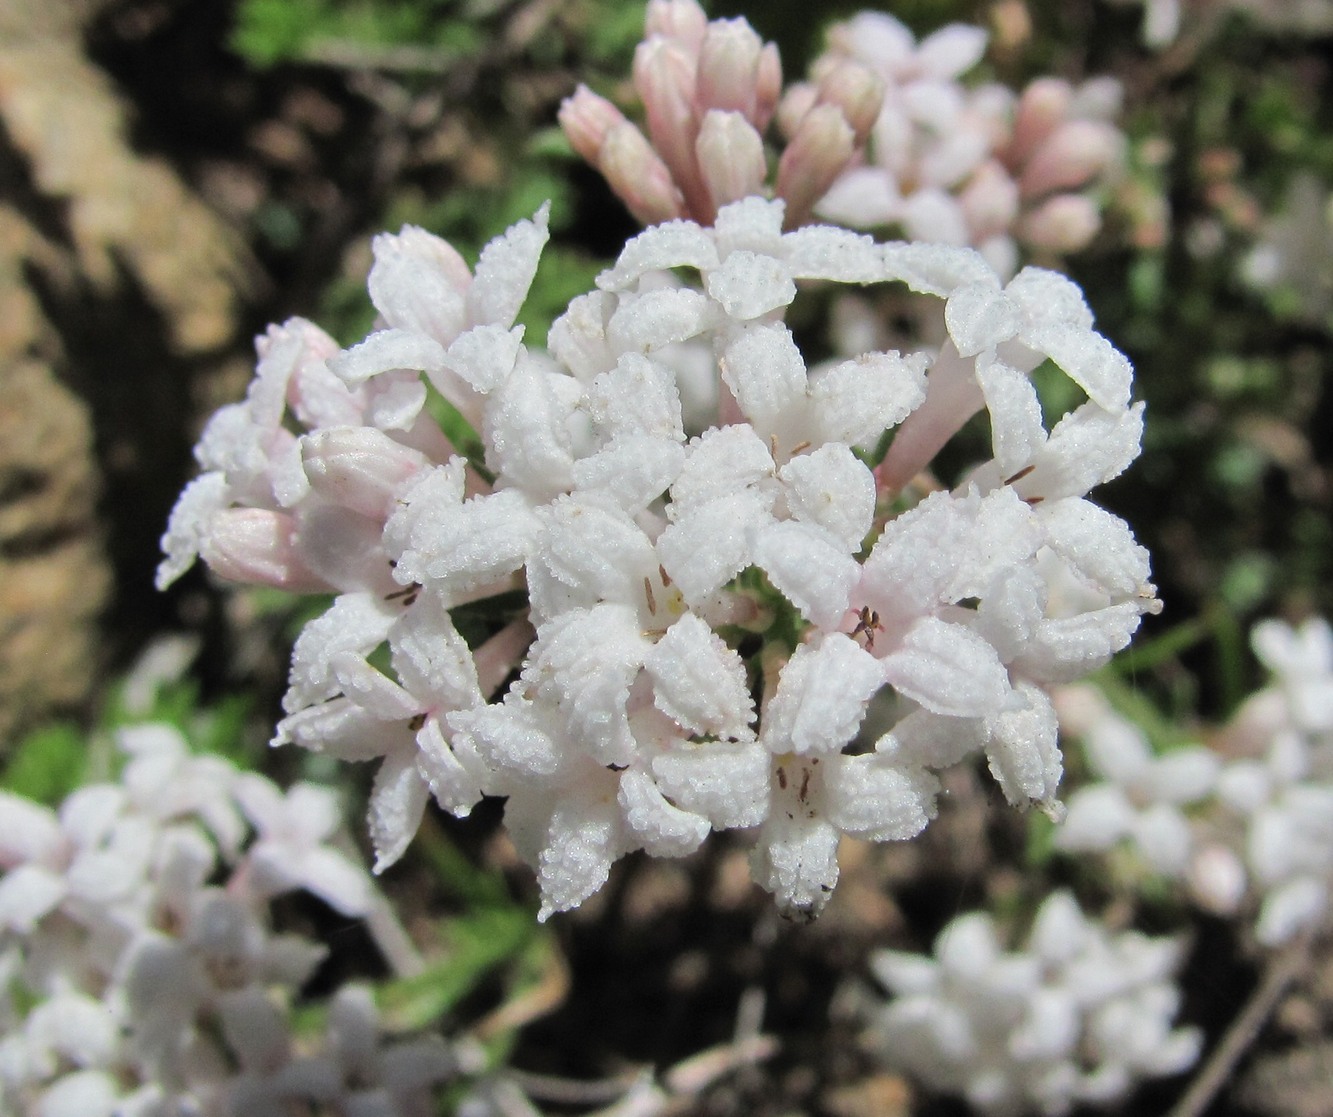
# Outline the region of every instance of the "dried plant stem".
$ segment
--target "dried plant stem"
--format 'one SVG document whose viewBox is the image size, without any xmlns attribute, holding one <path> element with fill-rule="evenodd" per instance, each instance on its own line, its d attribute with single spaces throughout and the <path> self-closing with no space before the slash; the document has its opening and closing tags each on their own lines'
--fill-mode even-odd
<svg viewBox="0 0 1333 1117">
<path fill-rule="evenodd" d="M 1167 1117 L 1201 1117 L 1230 1077 L 1239 1062 L 1258 1037 L 1287 990 L 1307 967 L 1313 933 L 1308 931 L 1269 959 L 1260 983 L 1246 1004 L 1233 1021 L 1211 1055 Z"/>
</svg>

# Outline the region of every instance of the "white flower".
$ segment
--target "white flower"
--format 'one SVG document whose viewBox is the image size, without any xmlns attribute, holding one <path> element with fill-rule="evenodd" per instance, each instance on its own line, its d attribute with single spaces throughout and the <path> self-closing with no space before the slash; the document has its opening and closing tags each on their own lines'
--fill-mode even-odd
<svg viewBox="0 0 1333 1117">
<path fill-rule="evenodd" d="M 1197 1028 L 1171 1028 L 1180 995 L 1170 980 L 1181 961 L 1177 942 L 1126 932 L 1114 936 L 1085 916 L 1068 892 L 1050 895 L 1037 912 L 1026 950 L 1003 953 L 991 917 L 980 912 L 955 918 L 935 939 L 934 958 L 883 950 L 871 959 L 875 975 L 895 996 L 870 1023 L 873 1043 L 887 1064 L 916 1075 L 937 1091 L 962 1095 L 979 1111 L 990 1114 L 1016 1114 L 1033 1110 L 1056 1117 L 1082 1102 L 1109 1102 L 1123 1097 L 1142 1079 L 1181 1073 L 1197 1059 L 1202 1041 Z"/>
</svg>

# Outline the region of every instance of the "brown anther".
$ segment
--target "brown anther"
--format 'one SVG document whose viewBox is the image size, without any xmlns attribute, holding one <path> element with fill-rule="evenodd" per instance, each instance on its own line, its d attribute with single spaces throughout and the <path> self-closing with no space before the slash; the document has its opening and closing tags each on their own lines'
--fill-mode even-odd
<svg viewBox="0 0 1333 1117">
<path fill-rule="evenodd" d="M 428 715 L 424 712 L 419 712 L 409 720 L 409 727 L 412 732 L 418 732 L 424 727 Z"/>
<path fill-rule="evenodd" d="M 672 580 L 667 573 L 662 565 L 659 564 L 659 572 L 662 582 L 665 587 L 670 587 L 672 584 Z"/>
<path fill-rule="evenodd" d="M 648 608 L 650 615 L 655 616 L 657 609 L 654 595 L 649 577 L 645 576 L 643 579 L 644 590 Z"/>
<path fill-rule="evenodd" d="M 1033 496 L 1035 497 L 1024 498 L 1024 502 L 1031 507 L 1043 502 L 1045 498 L 1041 496 Z"/>
<path fill-rule="evenodd" d="M 791 451 L 791 456 L 795 456 L 801 453 L 812 445 L 811 440 L 803 440 L 793 447 Z"/>
<path fill-rule="evenodd" d="M 859 635 L 865 635 L 867 649 L 874 649 L 874 632 L 883 630 L 877 611 L 867 606 L 863 606 L 858 613 L 858 620 L 850 635 L 854 639 Z"/>
<path fill-rule="evenodd" d="M 798 801 L 803 804 L 807 803 L 810 781 L 812 773 L 811 769 L 807 767 L 803 770 L 803 774 L 800 788 L 798 794 Z"/>
<path fill-rule="evenodd" d="M 1007 479 L 1003 483 L 1006 485 L 1011 485 L 1021 480 L 1033 472 L 1035 468 L 1035 464 L 1029 464 Z"/>
<path fill-rule="evenodd" d="M 401 590 L 385 595 L 384 600 L 389 601 L 400 600 L 406 607 L 414 604 L 422 587 L 418 582 L 413 584 Z"/>
<path fill-rule="evenodd" d="M 785 767 L 779 766 L 776 771 L 777 778 L 781 789 L 786 790 L 788 783 Z"/>
</svg>

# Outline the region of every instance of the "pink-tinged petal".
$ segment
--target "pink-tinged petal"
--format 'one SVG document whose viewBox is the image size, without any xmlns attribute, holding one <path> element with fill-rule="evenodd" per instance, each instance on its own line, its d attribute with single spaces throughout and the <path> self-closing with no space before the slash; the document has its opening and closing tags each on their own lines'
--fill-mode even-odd
<svg viewBox="0 0 1333 1117">
<path fill-rule="evenodd" d="M 446 241 L 417 227 L 408 225 L 398 235 L 380 234 L 371 242 L 375 258 L 367 283 L 371 301 L 389 326 L 419 333 L 447 346 L 466 325 L 466 293 L 473 280 L 462 257 Z"/>
<path fill-rule="evenodd" d="M 310 569 L 294 517 L 286 514 L 259 508 L 233 508 L 219 511 L 210 519 L 207 532 L 202 541 L 201 553 L 211 570 L 219 576 L 236 582 L 265 585 L 300 593 L 326 592 L 331 588 L 328 582 Z"/>
<path fill-rule="evenodd" d="M 871 228 L 895 223 L 901 217 L 903 201 L 891 172 L 879 167 L 851 167 L 837 178 L 815 206 L 815 214 L 824 220 L 859 228 Z"/>
<path fill-rule="evenodd" d="M 702 176 L 714 206 L 718 207 L 761 192 L 767 172 L 762 137 L 741 113 L 710 110 L 705 115 L 696 146 L 696 154 Z"/>
<path fill-rule="evenodd" d="M 346 427 L 315 432 L 301 439 L 301 458 L 312 488 L 326 498 L 371 518 L 385 520 L 395 507 L 395 497 L 405 483 L 430 464 L 425 456 L 371 427 Z"/>
</svg>

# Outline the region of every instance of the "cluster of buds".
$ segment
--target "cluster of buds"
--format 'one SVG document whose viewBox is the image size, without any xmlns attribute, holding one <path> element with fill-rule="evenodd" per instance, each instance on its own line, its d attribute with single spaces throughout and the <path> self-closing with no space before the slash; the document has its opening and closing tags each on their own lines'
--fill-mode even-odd
<svg viewBox="0 0 1333 1117">
<path fill-rule="evenodd" d="M 439 1036 L 383 1044 L 374 1003 L 365 987 L 347 985 L 329 1003 L 325 1038 L 311 1042 L 294 1034 L 290 1005 L 327 952 L 320 944 L 271 928 L 270 900 L 304 888 L 350 919 L 371 916 L 383 907 L 367 872 L 337 848 L 342 818 L 332 793 L 313 785 L 298 785 L 285 794 L 261 775 L 239 772 L 221 758 L 191 755 L 183 738 L 169 726 L 147 723 L 122 730 L 119 743 L 129 758 L 118 782 L 83 787 L 55 810 L 0 792 L 0 1110 L 18 1117 L 148 1117 L 185 1113 L 211 1117 L 315 1111 L 415 1117 L 432 1111 L 432 1087 L 453 1075 L 458 1061 Z"/>
<path fill-rule="evenodd" d="M 908 28 L 887 14 L 866 11 L 830 29 L 827 52 L 812 67 L 816 79 L 853 62 L 873 70 L 885 89 L 882 108 L 871 132 L 865 161 L 842 174 L 815 208 L 818 216 L 857 228 L 895 227 L 910 239 L 975 246 L 1004 274 L 1012 274 L 1021 255 L 1055 258 L 1084 248 L 1100 227 L 1101 200 L 1096 193 L 1122 163 L 1125 140 L 1112 121 L 1119 109 L 1120 89 L 1113 79 L 1095 79 L 1078 87 L 1058 78 L 1037 78 L 1018 95 L 996 82 L 967 87 L 959 79 L 981 59 L 988 37 L 979 27 L 950 24 L 917 43 Z M 788 93 L 784 104 L 811 96 L 798 85 Z"/>
<path fill-rule="evenodd" d="M 1056 845 L 1069 851 L 1094 852 L 1129 847 L 1151 871 L 1179 883 L 1204 909 L 1226 916 L 1256 910 L 1255 937 L 1264 946 L 1281 944 L 1325 921 L 1333 894 L 1333 629 L 1322 619 L 1312 619 L 1296 630 L 1276 621 L 1261 622 L 1252 633 L 1255 652 L 1275 676 L 1274 683 L 1251 696 L 1212 741 L 1213 748 L 1187 744 L 1155 757 L 1142 731 L 1113 710 L 1099 692 L 1087 687 L 1070 688 L 1056 697 L 1063 727 L 1083 742 L 1096 780 L 1071 795 L 1066 825 L 1057 833 Z"/>
<path fill-rule="evenodd" d="M 1096 332 L 1078 287 L 1055 273 L 1028 268 L 1006 284 L 973 250 L 884 243 L 823 225 L 785 232 L 783 203 L 755 196 L 721 207 L 710 226 L 680 219 L 646 229 L 550 329 L 547 352 L 529 348 L 514 324 L 547 237 L 545 210 L 488 244 L 472 275 L 449 245 L 417 228 L 376 238 L 369 288 L 379 328 L 345 352 L 309 322 L 293 321 L 261 338 L 258 372 L 247 398 L 212 419 L 196 452 L 206 472 L 185 491 L 169 524 L 160 581 L 168 584 L 201 554 L 218 574 L 337 598 L 299 637 L 276 739 L 349 760 L 378 760 L 369 817 L 380 869 L 400 857 L 430 800 L 461 816 L 484 795 L 506 796 L 506 829 L 540 881 L 543 916 L 576 906 L 603 885 L 616 858 L 637 849 L 672 858 L 693 852 L 714 828 L 754 830 L 753 876 L 789 914 L 816 915 L 836 883 L 839 838 L 909 839 L 935 817 L 939 770 L 983 753 L 1011 803 L 1055 811 L 1061 763 L 1048 687 L 1078 678 L 1123 647 L 1155 600 L 1146 555 L 1125 524 L 1086 498 L 1137 456 L 1142 424 L 1127 360 Z M 872 351 L 811 368 L 783 319 L 803 280 L 859 285 L 898 282 L 931 299 L 943 344 L 924 352 Z M 989 411 L 994 455 L 950 489 L 926 492 L 914 480 L 968 417 Z M 1049 359 L 1077 384 L 1087 400 L 1048 430 L 1029 372 Z M 443 407 L 475 433 L 476 456 L 457 453 L 433 417 Z M 453 620 L 462 606 L 491 623 L 466 642 Z"/>
<path fill-rule="evenodd" d="M 1173 980 L 1181 960 L 1180 942 L 1129 931 L 1114 933 L 1082 911 L 1071 893 L 1052 894 L 1038 909 L 1026 946 L 1020 951 L 1003 951 L 993 919 L 979 912 L 952 920 L 937 936 L 932 957 L 886 950 L 872 957 L 872 970 L 895 997 L 875 1015 L 867 1038 L 889 1065 L 914 1075 L 936 1091 L 963 1096 L 975 1111 L 995 1117 L 1031 1112 L 1060 1117 L 1082 1104 L 1107 1104 L 1124 1098 L 1142 1080 L 1182 1073 L 1198 1059 L 1202 1038 L 1198 1029 L 1171 1027 L 1182 997 Z"/>
<path fill-rule="evenodd" d="M 722 205 L 764 193 L 769 173 L 764 137 L 782 91 L 781 63 L 775 44 L 765 43 L 744 19 L 709 21 L 695 0 L 649 0 L 645 38 L 636 51 L 632 78 L 645 110 L 648 138 L 611 103 L 582 85 L 562 106 L 559 119 L 575 151 L 601 172 L 632 214 L 645 225 L 683 217 L 710 225 Z M 881 105 L 880 81 L 860 63 L 846 62 L 828 67 L 824 81 L 805 98 L 800 113 L 784 108 L 784 129 L 789 140 L 777 164 L 775 195 L 786 202 L 787 221 L 791 228 L 808 220 L 814 204 L 863 146 Z"/>
<path fill-rule="evenodd" d="M 893 227 L 911 240 L 974 246 L 1004 275 L 1014 274 L 1021 252 L 1053 259 L 1085 247 L 1100 227 L 1100 190 L 1123 160 L 1124 138 L 1112 122 L 1119 108 L 1119 86 L 1108 78 L 1075 87 L 1059 78 L 1037 78 L 1019 96 L 996 82 L 967 87 L 960 80 L 985 51 L 987 36 L 980 28 L 953 23 L 918 43 L 907 28 L 886 13 L 865 12 L 830 29 L 828 50 L 814 63 L 811 80 L 782 88 L 781 66 L 774 44 L 765 44 L 743 19 L 708 21 L 694 0 L 653 0 L 648 9 L 646 37 L 635 55 L 634 82 L 647 114 L 647 137 L 608 101 L 582 86 L 563 106 L 559 118 L 574 149 L 602 173 L 633 214 L 646 225 L 681 217 L 711 225 L 720 206 L 747 196 L 766 194 L 784 200 L 788 229 L 818 217 L 854 228 Z M 772 117 L 784 144 L 771 185 L 763 135 Z"/>
</svg>

